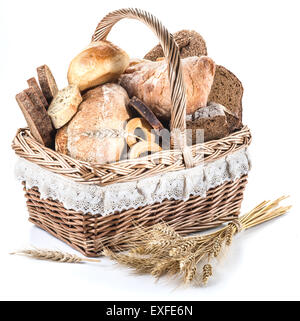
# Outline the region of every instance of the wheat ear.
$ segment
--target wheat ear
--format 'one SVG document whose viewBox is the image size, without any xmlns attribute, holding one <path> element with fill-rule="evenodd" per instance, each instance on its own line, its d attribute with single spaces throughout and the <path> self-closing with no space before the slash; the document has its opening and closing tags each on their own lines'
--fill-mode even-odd
<svg viewBox="0 0 300 321">
<path fill-rule="evenodd" d="M 100 260 L 80 257 L 74 254 L 66 253 L 58 251 L 47 250 L 43 249 L 23 249 L 25 250 L 16 251 L 9 254 L 14 255 L 22 255 L 33 258 L 41 260 L 56 261 L 54 262 L 72 263 L 93 262 L 100 262 Z"/>
</svg>

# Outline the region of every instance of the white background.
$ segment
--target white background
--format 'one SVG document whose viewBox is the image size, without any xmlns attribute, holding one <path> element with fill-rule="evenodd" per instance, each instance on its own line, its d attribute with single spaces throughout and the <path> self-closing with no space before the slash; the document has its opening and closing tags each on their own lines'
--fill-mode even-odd
<svg viewBox="0 0 300 321">
<path fill-rule="evenodd" d="M 300 89 L 299 0 L 273 1 L 210 1 L 141 1 L 95 1 L 85 0 L 17 1 L 0 1 L 0 34 L 1 150 L 1 172 L 0 293 L 0 299 L 76 299 L 107 300 L 146 300 L 150 299 L 167 300 L 245 300 L 300 299 L 299 246 L 299 171 Z M 163 279 L 157 283 L 149 276 L 135 276 L 125 268 L 120 268 L 104 258 L 99 264 L 83 265 L 72 265 L 38 261 L 22 257 L 10 256 L 8 252 L 31 245 L 74 252 L 70 248 L 28 222 L 22 188 L 14 179 L 13 169 L 16 158 L 10 147 L 11 142 L 17 129 L 26 124 L 14 98 L 15 94 L 26 88 L 26 80 L 35 74 L 35 67 L 45 63 L 50 66 L 60 87 L 67 85 L 66 74 L 69 62 L 87 44 L 99 20 L 108 12 L 123 7 L 140 7 L 153 13 L 173 32 L 184 28 L 199 31 L 207 42 L 209 56 L 235 73 L 242 80 L 245 90 L 243 101 L 244 111 L 244 122 L 252 129 L 253 139 L 251 150 L 253 165 L 245 195 L 242 212 L 249 210 L 264 199 L 273 199 L 284 194 L 292 195 L 288 202 L 294 206 L 288 215 L 244 233 L 239 236 L 229 255 L 223 259 L 215 277 L 206 288 L 181 288 Z M 153 34 L 142 23 L 123 19 L 113 30 L 108 38 L 126 50 L 133 57 L 141 57 L 157 43 Z"/>
</svg>

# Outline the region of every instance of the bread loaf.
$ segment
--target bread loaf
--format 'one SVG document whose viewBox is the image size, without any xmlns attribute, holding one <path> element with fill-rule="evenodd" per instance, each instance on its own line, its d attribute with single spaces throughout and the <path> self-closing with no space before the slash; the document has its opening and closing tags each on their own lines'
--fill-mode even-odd
<svg viewBox="0 0 300 321">
<path fill-rule="evenodd" d="M 73 85 L 70 85 L 65 88 L 59 91 L 55 97 L 52 101 L 49 107 L 48 112 L 53 124 L 56 129 L 60 128 L 64 125 L 74 116 L 77 111 L 78 107 L 82 100 L 80 92 L 77 86 Z"/>
<path fill-rule="evenodd" d="M 209 105 L 205 107 L 198 109 L 195 113 L 191 115 L 187 115 L 186 120 L 187 135 L 189 144 L 201 143 L 201 141 L 197 141 L 197 134 L 205 135 L 201 137 L 204 142 L 217 139 L 223 138 L 229 134 L 229 128 L 224 110 L 222 105 L 215 103 L 209 103 Z M 197 132 L 200 128 L 204 132 Z"/>
<path fill-rule="evenodd" d="M 71 62 L 68 71 L 68 78 L 69 84 L 74 84 L 78 86 L 81 91 L 88 89 L 107 82 L 110 82 L 118 78 L 121 73 L 129 66 L 129 57 L 126 52 L 111 43 L 107 41 L 96 41 L 98 42 L 93 42 L 84 50 L 75 57 Z"/>
<path fill-rule="evenodd" d="M 227 113 L 227 117 L 229 126 L 231 132 L 242 127 L 242 104 L 243 88 L 242 84 L 238 78 L 231 72 L 221 65 L 216 66 L 216 71 L 213 83 L 209 97 L 209 101 L 212 101 L 220 104 L 226 107 L 230 113 Z"/>
<path fill-rule="evenodd" d="M 44 65 L 37 68 L 37 72 L 40 85 L 43 93 L 48 103 L 49 104 L 50 104 L 53 98 L 54 98 L 58 91 L 57 85 L 52 73 L 47 65 Z"/>
<path fill-rule="evenodd" d="M 207 55 L 207 51 L 206 44 L 202 36 L 195 31 L 186 30 L 182 30 L 177 32 L 173 36 L 175 41 L 179 48 L 181 58 L 196 56 L 200 56 Z M 161 45 L 158 45 L 155 47 L 146 54 L 144 58 L 152 61 L 156 61 L 158 57 L 163 57 L 164 55 Z"/>
<path fill-rule="evenodd" d="M 171 96 L 168 75 L 168 64 L 164 61 L 153 62 L 149 61 L 144 61 L 128 68 L 125 73 L 120 76 L 119 82 L 127 91 L 130 97 L 135 96 L 142 100 L 157 116 L 163 119 L 169 119 L 171 111 Z M 203 56 L 201 57 L 191 57 L 182 59 L 183 78 L 185 83 L 187 98 L 187 113 L 190 114 L 207 104 L 207 100 L 213 81 L 215 70 L 215 65 L 211 58 Z"/>
<path fill-rule="evenodd" d="M 129 119 L 129 115 L 126 107 L 129 101 L 126 91 L 120 86 L 116 84 L 110 83 L 94 88 L 83 95 L 83 102 L 79 105 L 79 109 L 75 116 L 71 120 L 71 121 L 59 130 L 56 136 L 56 149 L 57 151 L 83 161 L 94 163 L 100 163 L 113 162 L 119 160 L 123 149 L 125 145 L 124 134 L 124 129 L 125 121 Z"/>
</svg>

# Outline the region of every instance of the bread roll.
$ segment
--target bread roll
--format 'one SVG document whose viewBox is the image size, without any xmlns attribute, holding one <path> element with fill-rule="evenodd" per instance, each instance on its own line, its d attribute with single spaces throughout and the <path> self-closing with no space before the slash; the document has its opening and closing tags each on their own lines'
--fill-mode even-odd
<svg viewBox="0 0 300 321">
<path fill-rule="evenodd" d="M 81 91 L 112 81 L 118 78 L 120 74 L 122 74 L 129 65 L 129 57 L 126 52 L 111 43 L 107 41 L 96 41 L 98 42 L 93 42 L 84 50 L 75 57 L 71 62 L 68 71 L 68 78 L 69 84 L 74 84 L 78 86 Z"/>
<path fill-rule="evenodd" d="M 141 61 L 143 62 L 130 66 L 125 73 L 120 76 L 119 82 L 127 91 L 130 97 L 135 96 L 142 100 L 157 116 L 163 119 L 169 119 L 171 111 L 171 96 L 168 75 L 168 64 L 164 61 L 159 61 L 155 62 L 149 61 Z M 187 100 L 187 114 L 191 114 L 201 107 L 206 106 L 209 93 L 213 82 L 215 70 L 215 65 L 211 58 L 204 56 L 200 57 L 189 57 L 181 60 L 182 62 L 183 76 L 186 88 Z"/>
<path fill-rule="evenodd" d="M 56 137 L 56 150 L 61 153 L 66 154 L 77 159 L 93 163 L 102 163 L 118 161 L 120 157 L 125 144 L 124 136 L 122 133 L 124 129 L 125 121 L 129 119 L 129 115 L 126 107 L 129 101 L 126 91 L 120 86 L 116 84 L 110 83 L 94 88 L 83 95 L 83 101 L 80 105 L 77 113 L 68 124 L 58 130 Z"/>
<path fill-rule="evenodd" d="M 54 126 L 56 129 L 60 128 L 66 124 L 76 113 L 79 105 L 81 103 L 82 99 L 80 92 L 77 86 L 73 85 L 70 85 L 59 91 L 52 101 L 48 109 L 48 114 L 50 117 Z"/>
</svg>

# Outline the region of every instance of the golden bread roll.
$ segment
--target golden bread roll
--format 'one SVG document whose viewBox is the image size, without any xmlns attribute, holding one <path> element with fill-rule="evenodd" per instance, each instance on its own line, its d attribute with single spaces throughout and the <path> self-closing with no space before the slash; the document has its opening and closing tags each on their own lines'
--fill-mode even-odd
<svg viewBox="0 0 300 321">
<path fill-rule="evenodd" d="M 73 85 L 77 85 L 81 91 L 115 80 L 124 72 L 129 65 L 129 57 L 126 52 L 121 49 L 110 42 L 106 41 L 97 41 L 92 43 L 71 61 L 68 71 L 68 82 Z"/>
</svg>

